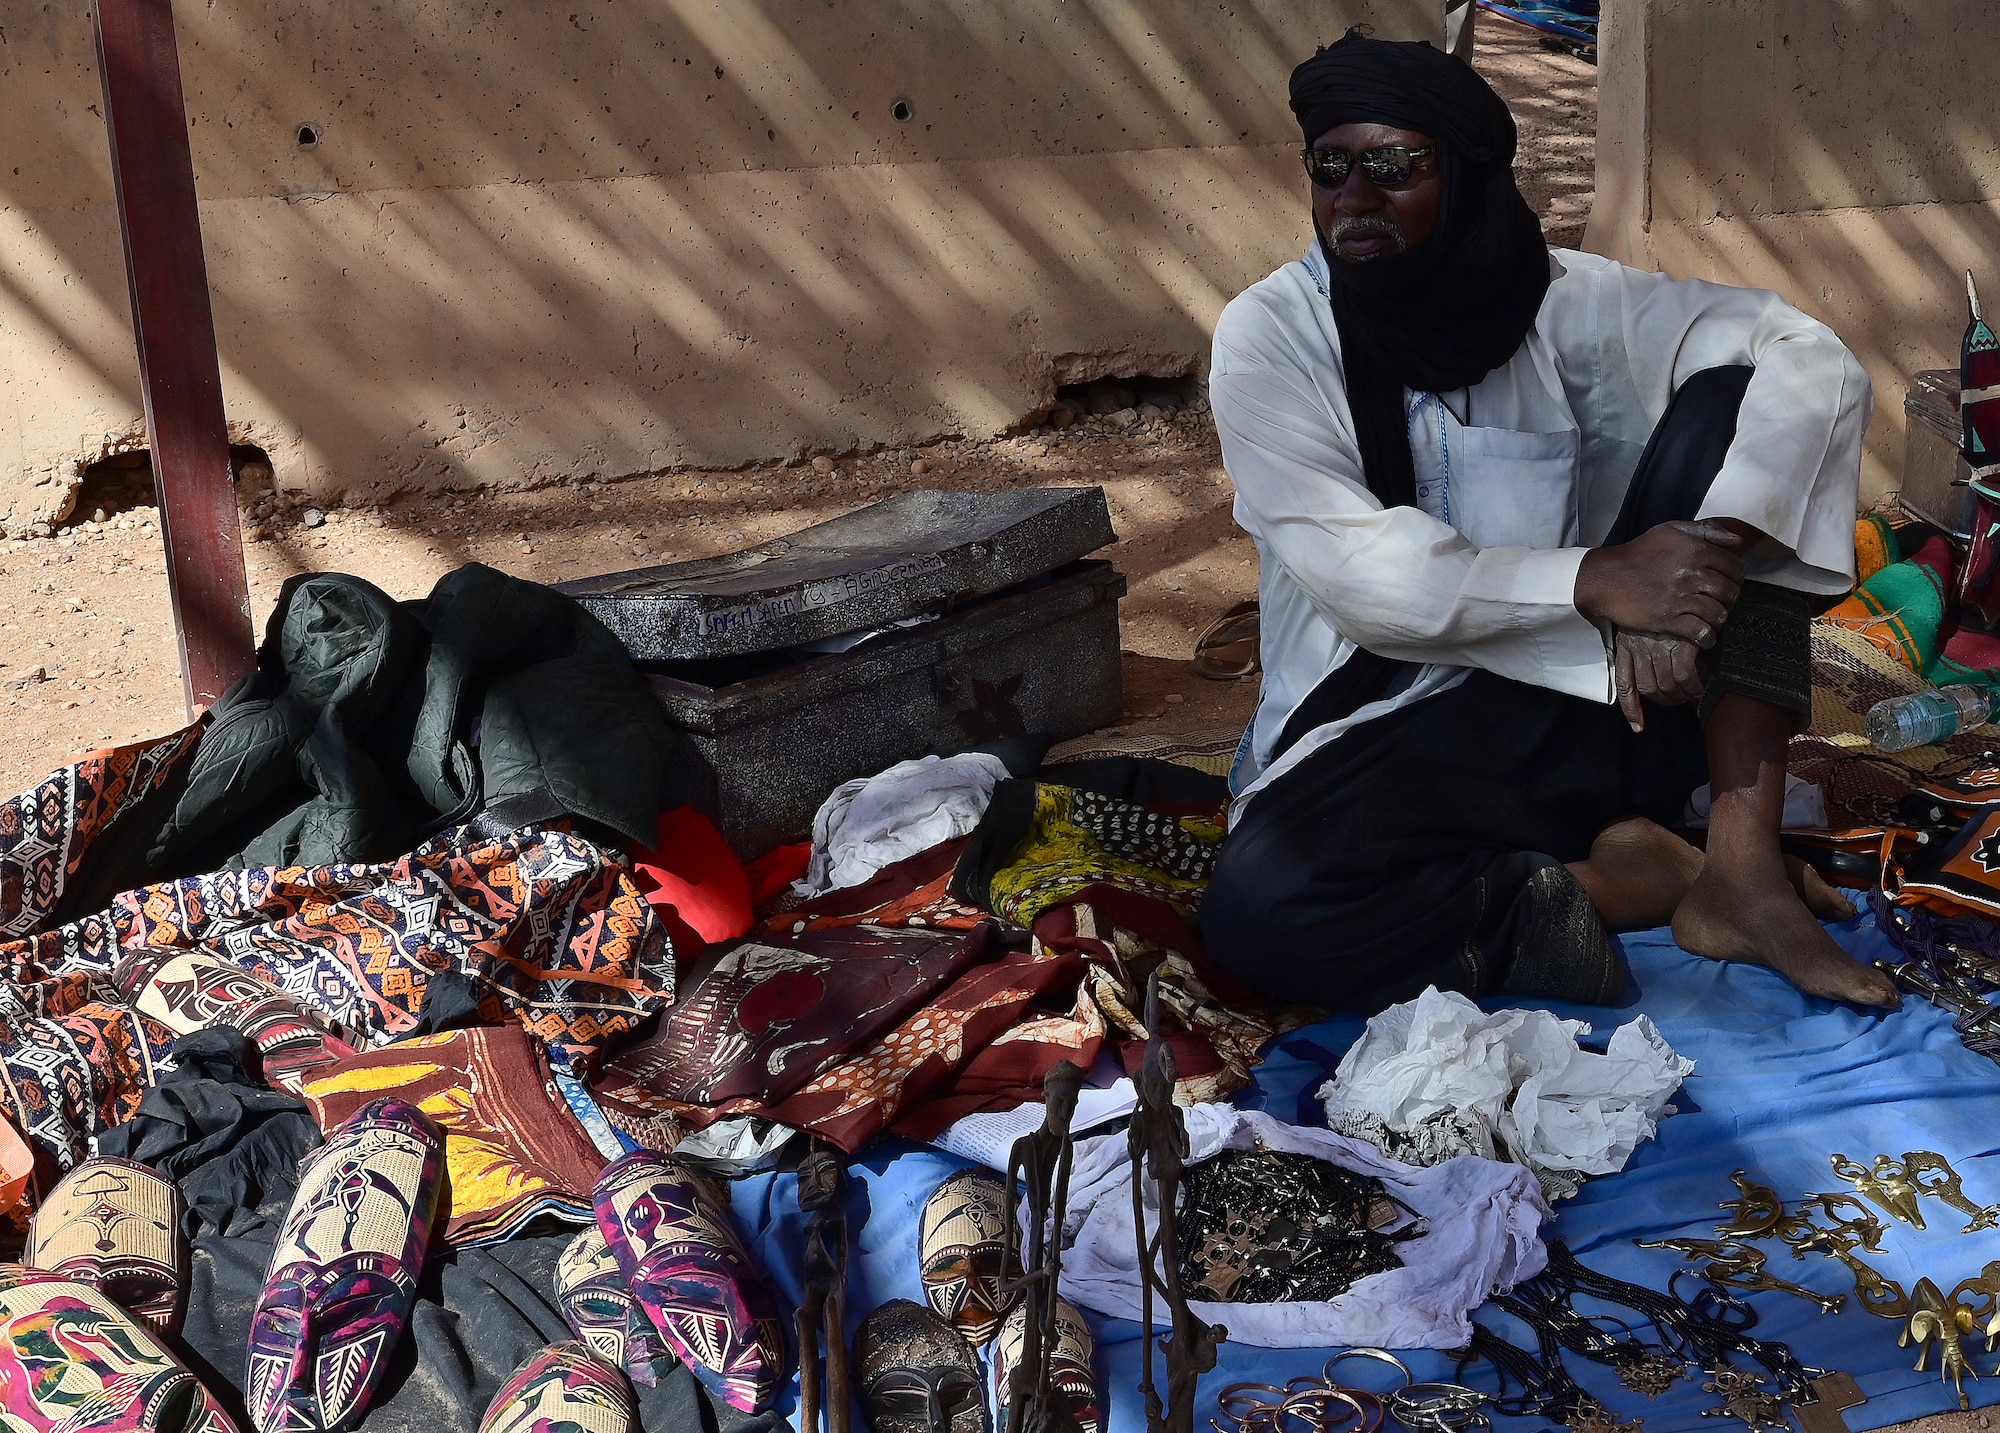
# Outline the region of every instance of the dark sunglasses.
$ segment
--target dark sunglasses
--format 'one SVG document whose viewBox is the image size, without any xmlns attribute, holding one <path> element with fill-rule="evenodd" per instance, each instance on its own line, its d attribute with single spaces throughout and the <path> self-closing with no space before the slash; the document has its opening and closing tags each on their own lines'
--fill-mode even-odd
<svg viewBox="0 0 2000 1433">
<path fill-rule="evenodd" d="M 1390 145 L 1371 148 L 1357 153 L 1345 149 L 1333 147 L 1302 149 L 1302 158 L 1311 182 L 1317 187 L 1336 189 L 1346 182 L 1357 160 L 1364 175 L 1376 185 L 1387 187 L 1399 186 L 1409 182 L 1416 160 L 1435 152 L 1435 145 L 1416 148 Z"/>
</svg>

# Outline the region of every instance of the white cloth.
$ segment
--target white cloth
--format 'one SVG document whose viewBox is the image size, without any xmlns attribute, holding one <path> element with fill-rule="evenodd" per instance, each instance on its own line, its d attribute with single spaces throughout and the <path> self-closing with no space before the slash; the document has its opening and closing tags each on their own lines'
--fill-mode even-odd
<svg viewBox="0 0 2000 1433">
<path fill-rule="evenodd" d="M 1503 1010 L 1489 1015 L 1464 996 L 1430 988 L 1415 999 L 1377 1014 L 1319 1094 L 1332 1128 L 1351 1132 L 1387 1130 L 1390 1153 L 1418 1158 L 1425 1149 L 1452 1149 L 1456 1140 L 1468 1141 L 1480 1154 L 1516 1160 L 1541 1173 L 1599 1175 L 1617 1172 L 1671 1111 L 1668 1102 L 1695 1065 L 1673 1051 L 1645 1015 L 1614 1031 L 1603 1055 L 1580 1049 L 1575 1040 L 1591 1027 L 1537 1010 Z"/>
<path fill-rule="evenodd" d="M 1535 325 L 1514 357 L 1475 386 L 1427 403 L 1412 394 L 1411 439 L 1421 507 L 1384 509 L 1366 488 L 1320 256 L 1315 250 L 1239 295 L 1221 314 L 1214 340 L 1209 391 L 1226 466 L 1236 487 L 1235 518 L 1258 544 L 1264 682 L 1259 706 L 1232 782 L 1241 800 L 1351 726 L 1454 685 L 1470 667 L 1607 703 L 1613 698 L 1605 636 L 1573 606 L 1582 553 L 1608 535 L 1644 446 L 1679 382 L 1709 366 L 1754 364 L 1731 449 L 1700 514 L 1752 523 L 1786 549 L 1749 562 L 1750 576 L 1819 595 L 1850 588 L 1861 438 L 1873 403 L 1865 371 L 1831 332 L 1770 293 L 1638 271 L 1594 255 L 1559 249 L 1550 256 L 1554 277 Z M 1410 688 L 1307 735 L 1272 768 L 1272 751 L 1292 710 L 1358 647 L 1425 665 Z"/>
<path fill-rule="evenodd" d="M 1010 775 L 1002 761 L 985 753 L 967 753 L 947 758 L 932 756 L 901 762 L 872 777 L 854 779 L 837 786 L 817 812 L 813 824 L 812 851 L 806 876 L 792 887 L 797 894 L 807 897 L 863 883 L 888 865 L 970 832 L 983 816 L 995 785 Z"/>
<path fill-rule="evenodd" d="M 1781 823 L 1784 830 L 1810 830 L 1827 828 L 1828 822 L 1823 788 L 1800 777 L 1787 774 Z M 1706 829 L 1712 809 L 1712 785 L 1706 783 L 1691 792 L 1684 815 L 1684 825 L 1696 829 Z"/>
<path fill-rule="evenodd" d="M 1531 1172 L 1521 1167 L 1467 1156 L 1424 1170 L 1389 1160 L 1370 1145 L 1321 1130 L 1286 1125 L 1260 1112 L 1240 1111 L 1222 1103 L 1185 1108 L 1192 1164 L 1225 1149 L 1264 1149 L 1313 1155 L 1380 1179 L 1390 1192 L 1426 1220 L 1427 1233 L 1395 1246 L 1404 1267 L 1362 1279 L 1332 1301 L 1249 1304 L 1190 1301 L 1195 1316 L 1227 1327 L 1229 1341 L 1267 1347 L 1454 1348 L 1470 1339 L 1468 1313 L 1486 1298 L 1542 1271 L 1547 1257 L 1537 1230 L 1549 1211 Z M 1113 1317 L 1137 1319 L 1141 1310 L 1126 1135 L 1121 1133 L 1078 1142 L 1072 1176 L 1061 1291 L 1075 1303 Z M 1157 1210 L 1148 1187 L 1147 1228 L 1156 1229 Z"/>
</svg>

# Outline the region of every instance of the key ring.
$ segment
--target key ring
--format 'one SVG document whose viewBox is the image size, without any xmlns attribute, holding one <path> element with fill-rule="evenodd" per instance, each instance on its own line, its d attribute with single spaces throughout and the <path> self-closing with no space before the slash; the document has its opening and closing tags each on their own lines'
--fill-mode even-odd
<svg viewBox="0 0 2000 1433">
<path fill-rule="evenodd" d="M 1328 1359 L 1323 1369 L 1322 1378 L 1329 1386 L 1334 1386 L 1333 1368 L 1344 1359 L 1360 1357 L 1385 1362 L 1403 1374 L 1405 1391 L 1416 1381 L 1407 1366 L 1393 1354 L 1383 1349 L 1374 1347 L 1356 1347 L 1336 1354 Z"/>
<path fill-rule="evenodd" d="M 1462 1385 L 1438 1382 L 1413 1383 L 1387 1396 L 1388 1408 L 1404 1426 L 1416 1430 L 1434 1430 L 1438 1433 L 1461 1433 L 1464 1429 L 1490 1429 L 1490 1421 L 1481 1409 L 1489 1400 L 1487 1395 Z"/>
</svg>

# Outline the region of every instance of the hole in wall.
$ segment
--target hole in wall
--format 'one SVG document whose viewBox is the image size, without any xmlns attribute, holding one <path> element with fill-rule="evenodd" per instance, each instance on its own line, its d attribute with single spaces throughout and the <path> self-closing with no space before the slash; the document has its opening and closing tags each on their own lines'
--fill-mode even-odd
<svg viewBox="0 0 2000 1433">
<path fill-rule="evenodd" d="M 1149 404 L 1168 414 L 1189 409 L 1205 412 L 1205 399 L 1200 381 L 1191 375 L 1136 375 L 1102 377 L 1087 382 L 1059 385 L 1048 421 L 1051 426 L 1062 427 L 1083 419 L 1139 409 Z"/>
<path fill-rule="evenodd" d="M 908 122 L 913 116 L 913 109 L 908 100 L 899 98 L 892 103 L 891 114 L 898 122 Z"/>
<path fill-rule="evenodd" d="M 303 124 L 298 127 L 296 134 L 296 140 L 299 147 L 308 148 L 316 146 L 320 139 L 320 132 L 316 126 L 309 124 Z"/>
<path fill-rule="evenodd" d="M 150 451 L 138 448 L 104 458 L 86 468 L 70 500 L 69 508 L 57 518 L 57 528 L 71 528 L 87 521 L 108 522 L 123 516 L 157 517 L 158 498 Z M 231 470 L 239 504 L 248 509 L 269 496 L 272 485 L 272 467 L 266 451 L 254 445 L 243 444 L 230 446 Z"/>
</svg>

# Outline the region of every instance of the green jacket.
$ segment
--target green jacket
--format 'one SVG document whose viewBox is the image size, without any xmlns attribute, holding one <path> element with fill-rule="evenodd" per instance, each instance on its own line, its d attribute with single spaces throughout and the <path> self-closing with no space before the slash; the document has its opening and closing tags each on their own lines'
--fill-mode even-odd
<svg viewBox="0 0 2000 1433">
<path fill-rule="evenodd" d="M 581 818 L 583 831 L 612 843 L 650 844 L 655 834 L 663 776 L 680 740 L 616 637 L 567 597 L 476 563 L 444 576 L 427 599 L 400 604 L 360 578 L 337 574 L 302 575 L 285 584 L 258 655 L 258 668 L 217 702 L 170 811 L 155 814 L 143 864 L 147 881 L 228 868 L 382 861 L 406 852 L 437 831 L 477 820 L 497 832 L 556 817 Z"/>
</svg>

